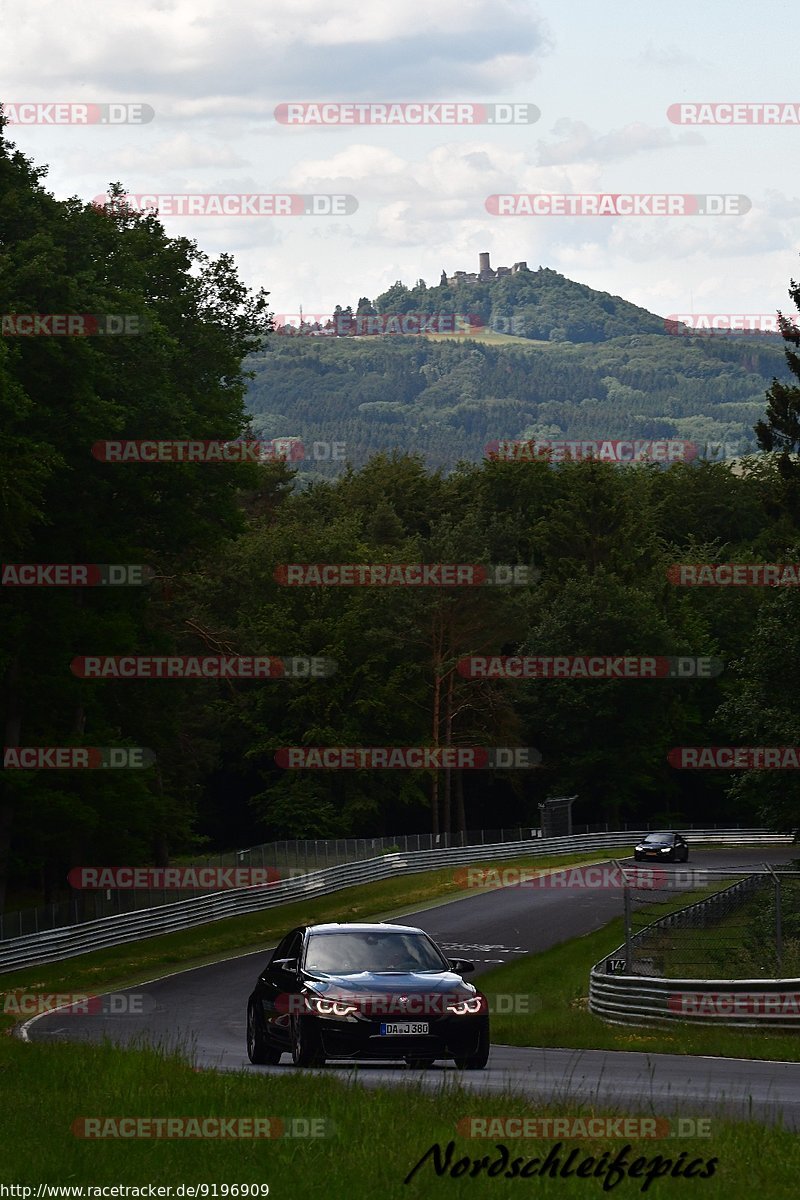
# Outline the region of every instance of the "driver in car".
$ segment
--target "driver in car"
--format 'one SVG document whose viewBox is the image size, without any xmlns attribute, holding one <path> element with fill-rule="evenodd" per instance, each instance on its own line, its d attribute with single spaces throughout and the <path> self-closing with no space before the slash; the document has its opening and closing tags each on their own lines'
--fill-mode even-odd
<svg viewBox="0 0 800 1200">
<path fill-rule="evenodd" d="M 418 965 L 412 958 L 401 937 L 387 937 L 381 939 L 376 949 L 374 969 L 378 971 L 414 971 Z"/>
</svg>

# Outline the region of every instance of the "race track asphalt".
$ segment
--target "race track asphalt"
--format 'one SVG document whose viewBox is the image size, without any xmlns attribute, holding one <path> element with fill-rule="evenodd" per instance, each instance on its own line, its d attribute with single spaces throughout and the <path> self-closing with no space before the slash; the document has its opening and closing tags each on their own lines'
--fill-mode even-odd
<svg viewBox="0 0 800 1200">
<path fill-rule="evenodd" d="M 478 1092 L 510 1091 L 540 1102 L 569 1099 L 599 1103 L 612 1111 L 644 1115 L 676 1113 L 707 1116 L 710 1112 L 752 1116 L 800 1131 L 800 1063 L 608 1051 L 494 1046 L 484 1072 L 457 1072 L 451 1064 L 439 1063 L 421 1073 L 401 1064 L 325 1065 L 323 1074 L 357 1079 L 362 1085 L 400 1085 L 421 1080 L 426 1088 L 437 1088 L 457 1077 L 462 1085 Z M 252 1067 L 245 1053 L 245 1005 L 268 951 L 261 951 L 172 975 L 128 990 L 142 997 L 143 1014 L 75 1016 L 62 1011 L 35 1018 L 23 1027 L 23 1037 L 40 1042 L 63 1040 L 96 1042 L 106 1038 L 122 1044 L 145 1041 L 170 1047 L 183 1047 L 198 1067 L 268 1074 L 295 1070 L 286 1055 L 278 1067 Z M 620 891 L 609 888 L 512 887 L 477 891 L 474 895 L 383 917 L 424 928 L 451 957 L 470 958 L 476 963 L 476 976 L 497 965 L 598 929 L 621 912 Z M 753 868 L 765 862 L 788 862 L 797 852 L 788 847 L 694 850 L 689 867 Z M 683 863 L 665 869 L 686 872 Z"/>
</svg>

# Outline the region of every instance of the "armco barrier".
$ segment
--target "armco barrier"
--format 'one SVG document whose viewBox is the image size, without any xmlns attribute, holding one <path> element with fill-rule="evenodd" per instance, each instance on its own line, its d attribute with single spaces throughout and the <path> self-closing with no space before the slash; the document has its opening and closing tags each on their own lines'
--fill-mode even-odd
<svg viewBox="0 0 800 1200">
<path fill-rule="evenodd" d="M 605 976 L 594 967 L 590 982 L 590 1010 L 611 1023 L 639 1026 L 677 1022 L 699 1024 L 800 1030 L 800 979 L 766 980 L 697 980 L 652 978 L 637 976 Z"/>
<path fill-rule="evenodd" d="M 624 957 L 626 948 L 623 944 L 594 965 L 590 973 L 589 1010 L 609 1023 L 639 1026 L 666 1025 L 676 1022 L 706 1025 L 800 1030 L 800 979 L 705 979 L 669 978 L 630 974 L 614 975 L 606 972 L 606 960 Z M 691 922 L 699 911 L 724 905 L 731 895 L 752 890 L 755 879 L 772 877 L 765 871 L 748 877 L 704 899 L 659 919 L 634 936 L 634 944 L 655 930 Z"/>
<path fill-rule="evenodd" d="M 409 854 L 424 850 L 441 850 L 518 842 L 541 837 L 541 831 L 528 827 L 476 830 L 452 834 L 409 834 L 361 839 L 296 840 L 266 843 L 193 861 L 172 864 L 188 870 L 272 869 L 276 878 L 286 879 L 376 858 L 391 853 Z M 115 916 L 127 915 L 188 899 L 187 890 L 164 887 L 123 890 L 72 891 L 45 904 L 12 911 L 0 912 L 0 942 Z M 572 827 L 569 836 L 611 833 L 623 845 L 630 836 L 640 836 L 641 831 L 603 825 Z M 691 843 L 696 831 L 700 837 L 710 832 L 687 827 L 684 831 Z M 737 839 L 740 830 L 713 831 Z M 566 831 L 553 836 L 568 836 Z"/>
<path fill-rule="evenodd" d="M 458 848 L 387 854 L 362 862 L 333 867 L 274 884 L 215 893 L 128 914 L 122 914 L 0 942 L 0 974 L 20 968 L 47 963 L 114 946 L 174 932 L 265 909 L 296 900 L 329 894 L 347 887 L 387 879 L 399 873 L 410 874 L 446 867 L 498 859 L 572 854 L 631 844 L 645 835 L 640 831 L 580 835 Z M 760 830 L 692 831 L 692 843 L 745 844 L 791 844 L 791 836 Z"/>
</svg>

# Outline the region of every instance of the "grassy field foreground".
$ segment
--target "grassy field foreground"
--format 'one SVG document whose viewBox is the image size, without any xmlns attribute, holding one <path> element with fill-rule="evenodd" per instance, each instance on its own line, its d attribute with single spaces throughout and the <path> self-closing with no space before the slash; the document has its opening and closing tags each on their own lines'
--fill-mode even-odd
<svg viewBox="0 0 800 1200">
<path fill-rule="evenodd" d="M 485 1098 L 460 1091 L 453 1081 L 436 1095 L 411 1082 L 408 1089 L 367 1088 L 321 1074 L 297 1074 L 288 1065 L 279 1074 L 198 1072 L 179 1059 L 151 1052 L 65 1044 L 28 1045 L 6 1039 L 0 1064 L 0 1103 L 4 1112 L 0 1180 L 34 1187 L 43 1182 L 63 1185 L 269 1185 L 271 1198 L 702 1196 L 705 1200 L 794 1197 L 797 1191 L 798 1148 L 796 1133 L 711 1118 L 705 1137 L 608 1137 L 559 1141 L 551 1135 L 533 1140 L 465 1137 L 464 1117 L 593 1117 L 600 1109 L 540 1105 L 495 1094 Z M 158 1117 L 280 1118 L 290 1130 L 292 1120 L 325 1122 L 317 1126 L 327 1135 L 305 1139 L 209 1140 L 88 1139 L 73 1132 L 74 1122 L 84 1118 Z M 570 1151 L 576 1150 L 572 1171 L 583 1162 L 586 1171 L 605 1167 L 625 1146 L 628 1165 L 640 1158 L 639 1177 L 488 1177 L 487 1167 L 518 1157 L 538 1171 L 550 1152 L 564 1171 Z M 435 1143 L 444 1157 L 454 1141 L 449 1170 L 437 1175 L 432 1155 L 403 1183 Z M 686 1168 L 694 1162 L 694 1172 L 715 1171 L 711 1177 L 648 1179 L 649 1173 Z M 472 1162 L 489 1156 L 474 1178 Z M 653 1117 L 652 1111 L 626 1115 Z"/>
</svg>

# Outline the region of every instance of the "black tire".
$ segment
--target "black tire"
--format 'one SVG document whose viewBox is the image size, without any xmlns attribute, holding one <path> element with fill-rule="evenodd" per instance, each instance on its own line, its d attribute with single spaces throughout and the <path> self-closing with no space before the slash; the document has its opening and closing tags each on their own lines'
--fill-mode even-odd
<svg viewBox="0 0 800 1200">
<path fill-rule="evenodd" d="M 480 1070 L 485 1068 L 488 1061 L 490 1049 L 489 1032 L 487 1027 L 484 1027 L 481 1032 L 479 1040 L 478 1049 L 474 1055 L 455 1059 L 455 1067 L 461 1070 Z"/>
<path fill-rule="evenodd" d="M 280 1061 L 282 1052 L 270 1044 L 266 1036 L 254 1002 L 250 1000 L 248 1004 L 247 1019 L 247 1051 L 249 1060 L 256 1065 L 277 1065 Z"/>
<path fill-rule="evenodd" d="M 432 1066 L 435 1060 L 432 1058 L 422 1058 L 406 1057 L 404 1061 L 411 1068 L 421 1070 L 426 1069 Z"/>
<path fill-rule="evenodd" d="M 634 856 L 635 861 L 641 861 L 641 856 L 637 853 L 635 853 Z"/>
<path fill-rule="evenodd" d="M 313 1022 L 307 1018 L 297 1017 L 292 1021 L 291 1040 L 291 1046 L 293 1063 L 297 1067 L 316 1067 L 325 1065 L 325 1058 L 318 1032 Z"/>
</svg>

